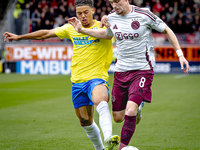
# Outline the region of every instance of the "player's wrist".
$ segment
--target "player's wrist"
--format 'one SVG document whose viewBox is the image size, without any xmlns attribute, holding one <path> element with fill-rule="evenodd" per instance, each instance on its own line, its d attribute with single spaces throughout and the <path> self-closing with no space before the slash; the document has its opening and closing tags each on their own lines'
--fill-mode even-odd
<svg viewBox="0 0 200 150">
<path fill-rule="evenodd" d="M 21 40 L 22 39 L 22 35 L 17 35 L 16 38 L 16 40 Z"/>
<path fill-rule="evenodd" d="M 84 33 L 84 29 L 82 27 L 78 29 L 79 34 L 80 33 Z"/>
<path fill-rule="evenodd" d="M 183 50 L 180 49 L 176 50 L 176 52 L 178 56 L 179 57 L 184 56 L 182 51 Z"/>
</svg>

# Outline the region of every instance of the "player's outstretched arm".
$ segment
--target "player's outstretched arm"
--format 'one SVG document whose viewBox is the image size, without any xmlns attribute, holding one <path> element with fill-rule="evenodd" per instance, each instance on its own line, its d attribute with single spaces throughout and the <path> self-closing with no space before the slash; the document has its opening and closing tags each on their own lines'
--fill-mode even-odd
<svg viewBox="0 0 200 150">
<path fill-rule="evenodd" d="M 167 37 L 169 41 L 172 45 L 176 51 L 177 54 L 179 58 L 179 60 L 181 67 L 182 70 L 184 69 L 184 73 L 186 73 L 184 74 L 188 73 L 189 68 L 189 64 L 187 60 L 185 58 L 179 44 L 178 40 L 175 35 L 173 31 L 167 26 L 166 26 L 165 30 L 163 32 Z M 185 66 L 185 70 L 184 68 L 184 64 Z"/>
<path fill-rule="evenodd" d="M 55 34 L 55 30 L 53 29 L 49 30 L 41 30 L 26 34 L 22 35 L 18 35 L 8 32 L 6 32 L 3 34 L 5 43 L 8 39 L 9 42 L 12 42 L 14 40 L 24 40 L 33 39 L 37 40 L 44 39 L 52 37 L 56 37 L 57 35 Z"/>
<path fill-rule="evenodd" d="M 107 35 L 106 32 L 106 30 L 104 29 L 93 30 L 91 29 L 82 28 L 81 25 L 80 21 L 75 17 L 71 18 L 69 18 L 68 21 L 75 29 L 77 32 L 89 35 L 97 38 L 104 39 L 109 39 L 109 41 L 112 37 Z"/>
</svg>

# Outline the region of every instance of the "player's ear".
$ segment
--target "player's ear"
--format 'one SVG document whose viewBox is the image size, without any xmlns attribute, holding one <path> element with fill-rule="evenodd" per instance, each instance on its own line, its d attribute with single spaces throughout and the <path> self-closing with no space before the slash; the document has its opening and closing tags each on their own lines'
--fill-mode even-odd
<svg viewBox="0 0 200 150">
<path fill-rule="evenodd" d="M 95 12 L 95 8 L 93 6 L 92 10 L 92 14 L 96 13 Z"/>
</svg>

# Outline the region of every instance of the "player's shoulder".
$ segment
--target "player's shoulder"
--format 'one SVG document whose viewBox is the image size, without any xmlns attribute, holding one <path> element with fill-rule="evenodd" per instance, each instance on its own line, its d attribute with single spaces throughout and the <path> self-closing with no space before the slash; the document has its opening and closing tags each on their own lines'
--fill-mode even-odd
<svg viewBox="0 0 200 150">
<path fill-rule="evenodd" d="M 111 10 L 108 15 L 111 15 L 116 14 L 115 11 L 116 10 Z"/>
<path fill-rule="evenodd" d="M 66 30 L 73 29 L 73 26 L 69 23 L 67 23 L 61 26 L 56 28 L 56 30 Z"/>
<path fill-rule="evenodd" d="M 100 21 L 94 20 L 93 19 L 94 23 L 95 26 L 100 26 Z"/>
<path fill-rule="evenodd" d="M 90 29 L 106 29 L 106 27 L 101 28 L 100 26 L 101 22 L 96 20 L 92 20 L 95 22 L 94 25 L 91 26 Z"/>
<path fill-rule="evenodd" d="M 141 8 L 136 6 L 133 6 L 133 12 L 137 14 L 142 16 L 143 18 L 147 18 L 151 19 L 155 21 L 157 17 L 155 16 L 157 15 L 155 15 L 151 12 L 149 8 L 144 8 L 146 7 Z"/>
</svg>

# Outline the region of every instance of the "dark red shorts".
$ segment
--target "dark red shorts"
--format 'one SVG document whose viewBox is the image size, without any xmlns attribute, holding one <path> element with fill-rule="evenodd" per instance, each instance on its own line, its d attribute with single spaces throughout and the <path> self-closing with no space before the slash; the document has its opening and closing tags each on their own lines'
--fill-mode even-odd
<svg viewBox="0 0 200 150">
<path fill-rule="evenodd" d="M 127 101 L 132 101 L 138 104 L 138 107 L 142 101 L 151 102 L 152 93 L 151 91 L 151 87 L 153 79 L 154 74 L 153 70 L 138 70 L 136 71 L 116 72 L 115 72 L 114 76 L 114 80 L 112 92 L 112 99 L 113 111 L 120 111 L 125 109 L 126 107 Z M 143 98 L 138 99 L 134 97 L 138 97 L 138 95 L 142 97 Z"/>
</svg>

